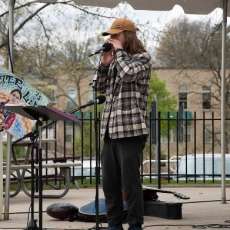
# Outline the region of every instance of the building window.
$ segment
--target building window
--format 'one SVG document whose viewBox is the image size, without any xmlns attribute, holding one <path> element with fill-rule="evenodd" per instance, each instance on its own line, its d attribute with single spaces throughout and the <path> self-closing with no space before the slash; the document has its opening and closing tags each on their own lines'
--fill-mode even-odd
<svg viewBox="0 0 230 230">
<path fill-rule="evenodd" d="M 179 101 L 178 99 L 179 103 L 179 108 L 183 109 L 183 110 L 187 109 L 187 99 L 188 93 L 187 86 L 184 84 L 179 87 L 179 92 L 178 97 L 179 95 Z"/>
<path fill-rule="evenodd" d="M 211 109 L 211 87 L 207 86 L 203 86 L 202 89 L 202 105 L 203 109 Z"/>
</svg>

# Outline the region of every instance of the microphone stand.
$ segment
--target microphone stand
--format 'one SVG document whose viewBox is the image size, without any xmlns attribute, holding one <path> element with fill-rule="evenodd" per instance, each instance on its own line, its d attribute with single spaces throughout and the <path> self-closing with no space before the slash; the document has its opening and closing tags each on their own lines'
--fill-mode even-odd
<svg viewBox="0 0 230 230">
<path fill-rule="evenodd" d="M 95 138 L 95 150 L 96 158 L 95 177 L 96 181 L 95 190 L 95 202 L 96 220 L 96 224 L 95 229 L 98 230 L 100 229 L 99 224 L 99 185 L 100 173 L 99 156 L 100 152 L 99 154 L 98 131 L 98 129 L 99 121 L 97 107 L 96 99 L 97 97 L 96 85 L 97 81 L 97 77 L 95 76 L 93 80 L 93 84 L 92 86 L 93 92 L 94 110 L 94 120 Z"/>
<path fill-rule="evenodd" d="M 93 78 L 93 82 L 92 87 L 93 91 L 94 111 L 94 118 L 95 138 L 95 146 L 96 162 L 95 175 L 96 179 L 96 183 L 95 187 L 96 191 L 95 196 L 95 203 L 96 219 L 96 223 L 95 230 L 104 229 L 103 227 L 99 227 L 99 186 L 100 174 L 99 153 L 99 137 L 100 133 L 98 131 L 99 121 L 97 107 L 96 99 L 97 97 L 97 92 L 96 88 L 97 80 L 97 75 L 98 67 L 96 70 L 95 77 Z M 90 57 L 96 54 L 110 51 L 112 48 L 112 44 L 110 43 L 104 43 L 102 49 L 101 49 L 90 55 L 88 56 Z M 90 228 L 90 230 L 93 229 L 95 228 Z M 99 60 L 99 64 L 100 66 L 100 62 Z"/>
</svg>

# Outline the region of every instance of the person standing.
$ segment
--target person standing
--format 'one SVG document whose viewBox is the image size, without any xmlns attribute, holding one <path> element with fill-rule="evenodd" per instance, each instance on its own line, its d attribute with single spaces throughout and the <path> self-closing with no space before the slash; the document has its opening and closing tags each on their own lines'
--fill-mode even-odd
<svg viewBox="0 0 230 230">
<path fill-rule="evenodd" d="M 128 214 L 127 219 L 129 226 L 129 230 L 141 230 L 143 222 L 143 196 L 139 170 L 141 162 L 141 157 L 148 133 L 147 122 L 147 114 L 146 110 L 147 106 L 148 87 L 151 71 L 150 56 L 146 51 L 142 43 L 137 37 L 137 28 L 131 20 L 123 18 L 117 18 L 112 24 L 109 30 L 101 34 L 108 37 L 107 41 L 113 45 L 110 51 L 102 53 L 101 60 L 98 68 L 96 90 L 106 95 L 106 102 L 102 116 L 101 127 L 101 134 L 104 139 L 104 143 L 101 155 L 102 163 L 103 187 L 107 208 L 108 230 L 122 230 L 123 212 L 123 201 L 126 201 Z"/>
</svg>

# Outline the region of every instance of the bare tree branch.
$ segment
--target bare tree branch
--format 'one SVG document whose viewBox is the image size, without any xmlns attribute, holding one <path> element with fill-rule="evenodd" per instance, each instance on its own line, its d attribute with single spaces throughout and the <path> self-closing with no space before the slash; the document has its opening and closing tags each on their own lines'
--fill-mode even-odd
<svg viewBox="0 0 230 230">
<path fill-rule="evenodd" d="M 42 10 L 51 4 L 46 4 L 44 5 L 38 9 L 28 17 L 15 29 L 14 34 L 15 35 L 19 32 L 21 28 L 23 28 L 24 25 L 34 17 Z M 7 45 L 7 41 L 3 41 L 2 45 L 1 43 L 0 45 L 0 49 Z"/>
</svg>

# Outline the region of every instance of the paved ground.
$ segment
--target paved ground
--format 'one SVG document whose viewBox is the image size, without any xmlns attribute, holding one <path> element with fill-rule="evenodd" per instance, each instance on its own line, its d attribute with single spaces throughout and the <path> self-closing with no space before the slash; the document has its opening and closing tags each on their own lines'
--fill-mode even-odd
<svg viewBox="0 0 230 230">
<path fill-rule="evenodd" d="M 191 203 L 183 204 L 183 219 L 179 220 L 168 220 L 155 217 L 145 217 L 145 229 L 150 230 L 171 230 L 178 229 L 182 230 L 193 229 L 230 229 L 230 204 L 223 204 L 219 201 L 215 202 L 199 203 Z M 58 202 L 68 202 L 77 206 L 80 206 L 94 199 L 95 193 L 95 189 L 82 189 L 78 190 L 71 190 L 64 198 L 56 200 L 54 199 L 43 199 L 44 210 L 49 205 Z M 188 202 L 199 201 L 203 201 L 216 200 L 220 199 L 220 189 L 211 187 L 209 188 L 175 188 L 171 189 L 187 195 L 192 198 Z M 54 220 L 46 214 L 44 214 L 44 228 L 61 229 L 86 229 L 94 227 L 96 223 L 89 223 L 61 221 Z M 4 221 L 0 221 L 0 229 L 22 229 L 26 228 L 27 214 L 10 214 L 10 220 Z M 19 193 L 16 197 L 11 199 L 10 212 L 23 212 L 28 210 L 30 202 L 30 199 L 23 193 Z M 160 198 L 162 200 L 179 201 L 171 195 L 166 194 L 162 194 Z M 230 199 L 230 187 L 227 190 L 227 199 Z M 209 224 L 220 224 L 220 226 L 216 226 L 204 227 Z M 191 225 L 203 225 L 195 228 Z M 100 192 L 100 197 L 103 197 L 101 190 Z M 125 225 L 125 229 L 127 229 L 127 225 Z"/>
</svg>

